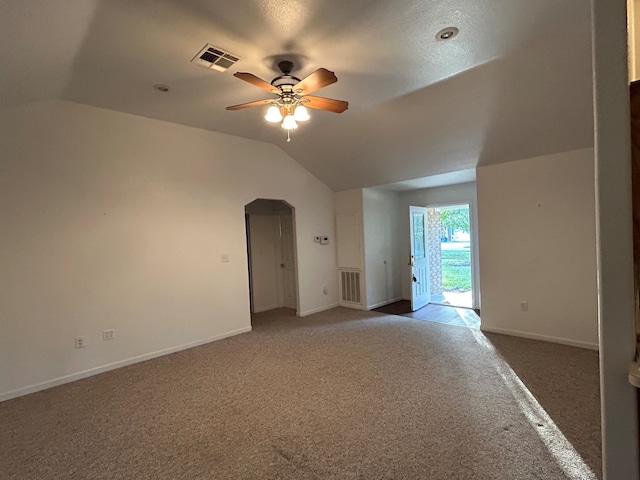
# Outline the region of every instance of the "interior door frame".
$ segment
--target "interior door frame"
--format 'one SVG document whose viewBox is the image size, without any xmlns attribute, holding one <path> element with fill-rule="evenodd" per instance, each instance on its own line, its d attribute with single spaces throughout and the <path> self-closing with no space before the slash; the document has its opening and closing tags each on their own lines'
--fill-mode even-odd
<svg viewBox="0 0 640 480">
<path fill-rule="evenodd" d="M 254 296 L 253 279 L 252 264 L 251 241 L 250 214 L 245 211 L 245 222 L 246 244 L 248 275 L 249 297 L 249 303 L 250 313 L 253 313 L 254 309 Z"/>
<path fill-rule="evenodd" d="M 249 310 L 250 314 L 254 314 L 253 295 L 253 283 L 251 251 L 250 243 L 251 235 L 249 218 L 251 214 L 247 212 L 247 208 L 253 203 L 259 200 L 281 202 L 290 209 L 292 220 L 293 263 L 294 276 L 295 304 L 296 317 L 300 314 L 300 286 L 298 262 L 298 242 L 296 220 L 296 208 L 289 202 L 283 199 L 256 198 L 245 205 L 245 233 L 247 257 L 248 280 L 247 284 L 249 300 Z M 278 210 L 272 210 L 274 211 L 270 214 L 280 222 L 280 214 Z M 276 256 L 276 260 L 281 259 L 281 243 L 277 245 L 279 252 Z M 281 276 L 280 268 L 276 264 L 277 275 Z M 280 288 L 278 285 L 278 302 L 280 302 Z M 278 242 L 281 241 L 278 233 Z"/>
</svg>

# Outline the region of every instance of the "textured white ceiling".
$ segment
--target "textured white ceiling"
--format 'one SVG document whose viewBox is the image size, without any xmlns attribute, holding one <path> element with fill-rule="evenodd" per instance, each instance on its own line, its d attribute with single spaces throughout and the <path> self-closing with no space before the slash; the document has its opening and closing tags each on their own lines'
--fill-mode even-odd
<svg viewBox="0 0 640 480">
<path fill-rule="evenodd" d="M 0 52 L 4 61 L 0 74 L 0 107 L 50 98 L 61 98 L 139 115 L 260 140 L 276 144 L 335 190 L 380 185 L 592 145 L 590 0 L 402 0 L 388 1 L 252 0 L 216 1 L 194 0 L 3 0 L 0 4 Z M 249 71 L 269 81 L 278 73 L 273 68 L 276 58 L 294 58 L 301 67 L 293 73 L 302 78 L 321 66 L 335 71 L 339 81 L 316 94 L 350 101 L 350 110 L 340 115 L 312 110 L 312 120 L 295 131 L 289 145 L 283 130 L 264 121 L 262 107 L 230 112 L 223 107 L 266 97 L 264 92 L 231 76 L 234 71 Z M 239 55 L 243 59 L 225 73 L 202 69 L 188 62 L 208 42 Z M 435 33 L 446 26 L 458 26 L 460 34 L 448 42 L 436 41 Z M 169 84 L 171 91 L 165 95 L 151 89 L 157 83 Z"/>
<path fill-rule="evenodd" d="M 438 174 L 425 177 L 385 184 L 374 188 L 382 190 L 399 192 L 408 191 L 459 184 L 476 182 L 476 173 L 475 169 L 466 169 L 442 174 Z"/>
</svg>

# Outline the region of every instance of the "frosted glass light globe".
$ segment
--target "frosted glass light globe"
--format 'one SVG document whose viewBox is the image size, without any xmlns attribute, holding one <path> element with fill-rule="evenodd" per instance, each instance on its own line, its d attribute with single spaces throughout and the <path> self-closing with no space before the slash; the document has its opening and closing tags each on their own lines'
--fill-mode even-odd
<svg viewBox="0 0 640 480">
<path fill-rule="evenodd" d="M 294 117 L 296 121 L 306 121 L 310 119 L 309 113 L 308 112 L 306 108 L 302 105 L 298 105 L 295 109 L 294 113 Z"/>
<path fill-rule="evenodd" d="M 266 114 L 264 118 L 265 118 L 266 121 L 274 123 L 280 122 L 283 118 L 279 108 L 275 105 L 271 105 L 268 109 Z"/>
<path fill-rule="evenodd" d="M 298 128 L 298 126 L 295 119 L 293 115 L 289 114 L 284 118 L 284 119 L 281 126 L 282 128 L 287 130 L 296 129 Z"/>
</svg>

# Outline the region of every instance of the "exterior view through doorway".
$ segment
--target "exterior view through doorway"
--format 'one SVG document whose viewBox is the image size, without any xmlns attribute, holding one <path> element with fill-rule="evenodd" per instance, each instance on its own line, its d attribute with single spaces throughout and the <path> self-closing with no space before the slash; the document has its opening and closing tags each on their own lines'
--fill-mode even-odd
<svg viewBox="0 0 640 480">
<path fill-rule="evenodd" d="M 428 204 L 424 206 L 409 205 L 409 250 L 407 276 L 407 295 L 401 300 L 381 306 L 373 310 L 386 314 L 399 315 L 415 319 L 475 329 L 480 329 L 479 305 L 476 307 L 478 282 L 474 280 L 478 272 L 473 263 L 478 258 L 474 253 L 477 243 L 475 239 L 476 216 L 472 201 L 459 200 L 454 203 L 446 204 Z"/>
<path fill-rule="evenodd" d="M 436 205 L 427 207 L 427 226 L 431 303 L 469 308 L 473 308 L 472 238 L 469 204 L 457 204 L 453 205 Z"/>
</svg>

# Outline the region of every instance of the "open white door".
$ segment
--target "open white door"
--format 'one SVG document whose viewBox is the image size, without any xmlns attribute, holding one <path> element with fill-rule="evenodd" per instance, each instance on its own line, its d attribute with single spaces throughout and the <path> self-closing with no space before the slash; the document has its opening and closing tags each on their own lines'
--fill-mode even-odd
<svg viewBox="0 0 640 480">
<path fill-rule="evenodd" d="M 430 303 L 430 288 L 429 263 L 427 255 L 428 247 L 426 230 L 427 222 L 427 207 L 422 207 L 410 206 L 410 250 L 411 282 L 412 286 L 411 291 L 411 311 L 414 311 Z"/>
</svg>

